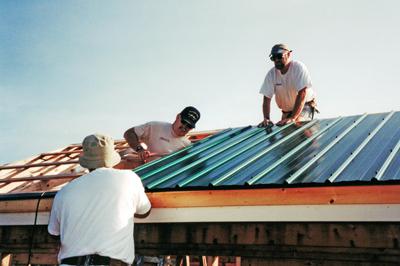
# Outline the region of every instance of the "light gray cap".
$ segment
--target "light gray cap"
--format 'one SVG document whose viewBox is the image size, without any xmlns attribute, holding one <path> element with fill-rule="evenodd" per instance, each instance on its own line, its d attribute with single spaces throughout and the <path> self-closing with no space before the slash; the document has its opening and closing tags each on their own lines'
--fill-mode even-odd
<svg viewBox="0 0 400 266">
<path fill-rule="evenodd" d="M 287 51 L 291 52 L 293 50 L 290 50 L 288 46 L 285 44 L 280 43 L 282 44 L 277 44 L 272 47 L 270 55 L 279 54 L 281 54 Z"/>
</svg>

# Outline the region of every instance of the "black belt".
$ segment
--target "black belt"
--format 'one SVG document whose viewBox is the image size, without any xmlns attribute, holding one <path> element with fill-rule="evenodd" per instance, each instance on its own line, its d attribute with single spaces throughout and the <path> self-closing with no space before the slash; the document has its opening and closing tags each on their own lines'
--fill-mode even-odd
<svg viewBox="0 0 400 266">
<path fill-rule="evenodd" d="M 88 265 L 109 265 L 110 263 L 111 258 L 110 257 L 102 256 L 95 254 L 90 255 L 80 256 L 65 258 L 61 260 L 61 264 L 78 265 L 84 265 L 87 259 L 89 261 Z"/>
</svg>

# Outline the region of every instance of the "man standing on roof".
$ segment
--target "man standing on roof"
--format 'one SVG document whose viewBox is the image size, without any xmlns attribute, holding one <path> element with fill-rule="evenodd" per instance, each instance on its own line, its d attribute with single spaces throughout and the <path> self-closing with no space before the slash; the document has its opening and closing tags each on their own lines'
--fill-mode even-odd
<svg viewBox="0 0 400 266">
<path fill-rule="evenodd" d="M 310 75 L 306 67 L 302 62 L 291 60 L 291 51 L 286 44 L 277 44 L 272 47 L 269 59 L 274 62 L 274 66 L 267 74 L 260 91 L 263 96 L 263 113 L 264 119 L 258 126 L 267 126 L 271 124 L 270 115 L 270 106 L 272 97 L 275 95 L 275 99 L 278 106 L 282 112 L 281 120 L 276 124 L 280 126 L 293 122 L 309 121 L 313 119 L 315 108 L 315 94 L 312 88 L 312 84 Z"/>
<path fill-rule="evenodd" d="M 143 162 L 145 162 L 156 159 L 181 149 L 191 144 L 191 143 L 187 136 L 188 132 L 193 129 L 200 118 L 200 112 L 195 108 L 191 106 L 188 106 L 181 111 L 176 117 L 173 123 L 151 121 L 145 124 L 133 127 L 129 129 L 124 133 L 124 137 L 131 148 L 124 152 L 123 158 L 129 159 L 138 158 Z"/>
<path fill-rule="evenodd" d="M 114 149 L 114 142 L 110 137 L 99 134 L 95 134 L 86 137 L 83 141 L 83 155 L 79 158 L 79 162 L 82 167 L 88 168 L 90 172 L 72 181 L 57 193 L 53 202 L 48 228 L 48 232 L 53 235 L 60 236 L 61 245 L 58 257 L 59 262 L 63 265 L 129 265 L 133 263 L 135 255 L 134 246 L 134 215 L 143 217 L 147 215 L 152 207 L 145 193 L 143 185 L 139 177 L 133 172 L 129 170 L 119 170 L 111 168 L 120 162 L 120 156 Z"/>
</svg>

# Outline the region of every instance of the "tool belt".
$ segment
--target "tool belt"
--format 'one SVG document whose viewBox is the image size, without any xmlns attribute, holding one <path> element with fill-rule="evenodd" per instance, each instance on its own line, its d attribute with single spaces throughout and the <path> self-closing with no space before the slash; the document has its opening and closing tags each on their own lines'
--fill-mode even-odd
<svg viewBox="0 0 400 266">
<path fill-rule="evenodd" d="M 92 254 L 90 255 L 80 256 L 65 258 L 61 260 L 61 264 L 76 265 L 110 265 L 110 263 L 112 259 L 110 257 L 98 255 L 99 254 Z"/>
<path fill-rule="evenodd" d="M 317 106 L 315 99 L 312 99 L 312 100 L 305 103 L 304 106 L 306 106 L 310 107 L 312 114 L 312 120 L 314 117 L 315 111 L 316 113 L 320 113 L 321 112 L 317 109 L 316 105 Z M 287 112 L 282 110 L 282 113 L 290 117 L 291 116 L 293 111 L 287 111 Z M 304 110 L 304 107 L 303 108 Z"/>
<path fill-rule="evenodd" d="M 311 101 L 305 103 L 305 104 L 310 106 L 313 110 L 315 112 L 320 113 L 320 112 L 317 108 L 317 104 L 315 100 L 316 99 L 312 99 Z"/>
</svg>

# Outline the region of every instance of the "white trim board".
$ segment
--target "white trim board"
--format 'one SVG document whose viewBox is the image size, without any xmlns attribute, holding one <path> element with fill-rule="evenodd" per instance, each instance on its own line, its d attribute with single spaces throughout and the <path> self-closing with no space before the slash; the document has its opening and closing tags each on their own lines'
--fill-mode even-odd
<svg viewBox="0 0 400 266">
<path fill-rule="evenodd" d="M 295 205 L 265 206 L 239 206 L 217 207 L 166 208 L 154 208 L 146 219 L 135 219 L 135 223 L 173 223 L 196 222 L 400 222 L 400 204 L 346 204 L 344 205 Z M 0 225 L 31 225 L 34 223 L 35 213 L 0 213 Z M 37 224 L 44 225 L 48 224 L 49 212 L 39 212 L 37 220 Z"/>
</svg>

